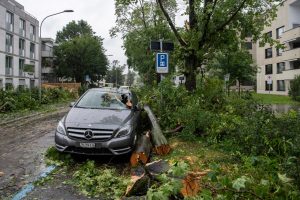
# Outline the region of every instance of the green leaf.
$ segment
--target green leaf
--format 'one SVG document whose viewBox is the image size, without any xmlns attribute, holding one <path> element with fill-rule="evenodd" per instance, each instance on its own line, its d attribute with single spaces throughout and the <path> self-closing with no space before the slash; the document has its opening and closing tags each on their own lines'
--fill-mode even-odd
<svg viewBox="0 0 300 200">
<path fill-rule="evenodd" d="M 282 174 L 278 173 L 278 177 L 283 183 L 287 183 L 292 181 L 293 179 L 287 177 L 286 174 Z"/>
<path fill-rule="evenodd" d="M 247 181 L 247 177 L 245 176 L 241 176 L 243 177 L 237 178 L 237 179 L 233 181 L 233 183 L 232 187 L 238 191 L 241 191 L 239 190 L 246 187 L 245 184 Z"/>
</svg>

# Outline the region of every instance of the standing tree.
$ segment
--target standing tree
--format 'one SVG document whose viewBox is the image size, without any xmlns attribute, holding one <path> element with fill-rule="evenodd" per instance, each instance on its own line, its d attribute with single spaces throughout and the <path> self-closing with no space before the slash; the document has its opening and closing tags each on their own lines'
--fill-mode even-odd
<svg viewBox="0 0 300 200">
<path fill-rule="evenodd" d="M 176 40 L 164 18 L 163 14 L 160 10 L 158 5 L 155 0 L 115 0 L 115 14 L 117 18 L 116 26 L 111 29 L 111 36 L 115 36 L 117 33 L 121 33 L 124 40 L 125 53 L 128 58 L 127 62 L 128 66 L 138 72 L 144 83 L 152 85 L 157 77 L 155 70 L 155 54 L 149 50 L 150 40 L 157 40 L 161 38 L 168 40 L 174 41 Z M 172 19 L 175 19 L 176 7 L 176 0 L 169 0 L 166 4 L 166 8 L 172 15 Z M 170 63 L 170 72 L 174 71 L 175 67 L 175 58 L 173 54 L 171 54 Z"/>
<path fill-rule="evenodd" d="M 136 74 L 134 71 L 129 70 L 127 74 L 127 79 L 126 83 L 128 86 L 132 86 L 134 82 Z"/>
<path fill-rule="evenodd" d="M 156 0 L 179 43 L 181 47 L 181 58 L 185 61 L 184 72 L 187 79 L 186 86 L 189 91 L 193 91 L 196 87 L 196 80 L 197 68 L 201 68 L 205 64 L 211 59 L 215 51 L 225 49 L 233 42 L 239 42 L 246 38 L 245 37 L 251 33 L 254 40 L 261 38 L 265 38 L 261 32 L 265 26 L 269 25 L 276 15 L 277 7 L 282 4 L 284 0 L 210 0 L 186 0 L 187 7 L 188 21 L 185 25 L 185 30 L 182 34 L 176 27 L 165 5 L 167 1 L 163 0 Z"/>
<path fill-rule="evenodd" d="M 236 83 L 234 82 L 238 81 L 239 87 L 239 93 L 240 91 L 240 84 L 246 81 L 253 81 L 254 77 L 256 73 L 256 66 L 253 65 L 253 61 L 251 56 L 247 50 L 236 46 L 234 47 L 229 47 L 228 49 L 224 50 L 221 52 L 216 53 L 215 58 L 208 64 L 207 68 L 219 73 L 216 75 L 220 75 L 222 79 L 224 75 L 229 73 L 230 75 L 230 79 L 233 81 L 230 83 Z"/>
<path fill-rule="evenodd" d="M 73 21 L 66 25 L 63 30 L 58 32 L 56 40 L 58 42 L 58 46 L 55 49 L 54 53 L 56 57 L 55 63 L 57 67 L 56 70 L 56 74 L 60 77 L 74 77 L 76 81 L 81 83 L 85 81 L 85 76 L 88 75 L 92 81 L 95 81 L 106 74 L 108 62 L 103 45 L 103 40 L 100 36 L 95 36 L 90 26 L 84 21 L 82 20 L 77 23 Z"/>
<path fill-rule="evenodd" d="M 125 65 L 121 66 L 119 62 L 120 61 L 114 60 L 112 64 L 112 67 L 108 70 L 105 78 L 106 82 L 110 83 L 114 83 L 116 87 L 117 87 L 124 84 L 124 80 L 125 78 L 123 74 L 124 68 L 125 70 Z"/>
</svg>

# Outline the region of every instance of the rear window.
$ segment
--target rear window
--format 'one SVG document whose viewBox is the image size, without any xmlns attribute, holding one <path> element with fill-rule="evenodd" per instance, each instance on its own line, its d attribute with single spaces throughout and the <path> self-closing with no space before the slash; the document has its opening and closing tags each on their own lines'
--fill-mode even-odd
<svg viewBox="0 0 300 200">
<path fill-rule="evenodd" d="M 124 105 L 121 101 L 121 96 L 117 93 L 107 92 L 103 92 L 94 90 L 90 90 L 92 91 L 87 92 L 79 101 L 76 105 L 76 107 L 85 108 L 102 109 L 100 108 L 109 109 L 127 109 L 125 103 Z"/>
</svg>

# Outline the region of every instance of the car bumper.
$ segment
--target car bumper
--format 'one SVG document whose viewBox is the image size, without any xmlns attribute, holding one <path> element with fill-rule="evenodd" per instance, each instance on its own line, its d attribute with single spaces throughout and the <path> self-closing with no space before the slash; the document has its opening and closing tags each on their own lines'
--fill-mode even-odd
<svg viewBox="0 0 300 200">
<path fill-rule="evenodd" d="M 117 138 L 113 138 L 109 140 L 104 142 L 94 141 L 80 141 L 72 139 L 65 135 L 56 132 L 55 135 L 55 145 L 57 150 L 61 152 L 65 152 L 77 154 L 96 155 L 119 155 L 126 154 L 132 151 L 133 149 L 134 136 L 133 135 L 129 135 L 124 137 Z M 92 148 L 84 148 L 80 146 L 80 143 L 94 143 L 96 147 Z"/>
</svg>

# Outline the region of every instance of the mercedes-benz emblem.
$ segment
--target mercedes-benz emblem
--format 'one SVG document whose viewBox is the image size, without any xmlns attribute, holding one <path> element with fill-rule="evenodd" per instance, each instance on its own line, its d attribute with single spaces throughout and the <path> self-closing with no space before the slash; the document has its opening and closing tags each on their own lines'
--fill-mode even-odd
<svg viewBox="0 0 300 200">
<path fill-rule="evenodd" d="M 85 131 L 84 135 L 87 140 L 89 140 L 93 138 L 93 134 L 92 130 L 89 129 Z"/>
</svg>

